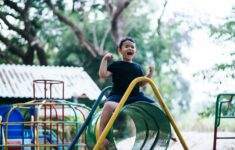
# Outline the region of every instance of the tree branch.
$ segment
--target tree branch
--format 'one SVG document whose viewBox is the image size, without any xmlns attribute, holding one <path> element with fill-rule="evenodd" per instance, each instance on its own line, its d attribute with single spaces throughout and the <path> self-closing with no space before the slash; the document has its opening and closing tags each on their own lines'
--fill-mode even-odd
<svg viewBox="0 0 235 150">
<path fill-rule="evenodd" d="M 22 52 L 24 51 L 16 46 L 6 38 L 0 34 L 0 41 L 1 41 L 10 49 L 8 50 L 20 57 L 22 58 L 26 55 Z"/>
<path fill-rule="evenodd" d="M 33 63 L 34 55 L 34 49 L 38 50 L 37 51 L 39 61 L 41 65 L 47 65 L 46 57 L 45 56 L 45 52 L 43 48 L 38 44 L 37 39 L 34 35 L 34 34 L 31 28 L 31 24 L 29 18 L 29 9 L 31 1 L 32 0 L 28 0 L 25 2 L 24 9 L 21 8 L 16 5 L 18 4 L 8 0 L 4 0 L 5 5 L 6 5 L 13 9 L 19 13 L 21 17 L 21 21 L 23 21 L 24 25 L 24 29 L 21 29 L 17 27 L 12 24 L 6 19 L 6 15 L 3 14 L 5 13 L 0 13 L 0 19 L 2 19 L 4 23 L 8 26 L 9 29 L 14 31 L 18 33 L 17 34 L 21 35 L 27 42 L 28 40 L 28 48 L 26 52 L 24 54 L 22 50 L 21 52 L 23 54 L 20 56 L 26 64 L 31 64 Z M 19 57 L 19 49 L 15 51 Z M 5 43 L 6 45 L 6 42 Z"/>
<path fill-rule="evenodd" d="M 100 54 L 98 49 L 96 49 L 94 45 L 92 43 L 88 42 L 80 29 L 71 21 L 66 17 L 59 12 L 52 3 L 51 0 L 45 0 L 45 1 L 50 8 L 52 9 L 53 13 L 57 16 L 59 20 L 69 26 L 74 32 L 77 38 L 78 38 L 82 45 L 83 46 L 87 49 L 94 58 L 98 56 L 100 56 L 104 54 Z"/>
<path fill-rule="evenodd" d="M 100 47 L 100 52 L 102 50 L 101 54 L 102 53 L 104 53 L 103 49 L 104 51 L 104 45 L 107 38 L 108 34 L 110 31 L 110 27 L 109 27 L 104 34 L 104 35 L 101 42 Z"/>
<path fill-rule="evenodd" d="M 15 15 L 16 14 L 14 14 L 7 12 L 0 12 L 1 13 L 5 16 L 10 16 L 16 19 L 20 19 L 20 17 Z M 0 7 L 1 7 L 1 6 L 0 5 Z"/>
<path fill-rule="evenodd" d="M 29 18 L 29 8 L 30 0 L 27 0 L 25 4 L 25 6 L 23 12 L 23 19 L 25 27 L 24 30 L 25 32 L 23 33 L 29 33 L 24 35 L 28 38 L 25 38 L 28 40 L 29 44 L 33 41 L 29 41 L 32 39 L 30 38 L 29 37 L 29 36 L 31 32 L 29 31 L 31 30 L 30 27 L 31 29 Z"/>
<path fill-rule="evenodd" d="M 108 0 L 105 1 L 106 4 L 106 8 L 109 13 L 110 11 L 111 17 L 111 31 L 110 29 L 111 36 L 116 45 L 117 46 L 120 40 L 121 36 L 122 33 L 121 33 L 123 29 L 122 30 L 123 26 L 122 28 L 123 21 L 121 17 L 122 13 L 123 13 L 124 9 L 128 7 L 132 0 L 119 0 L 117 6 L 115 7 L 114 5 L 110 4 Z"/>
<path fill-rule="evenodd" d="M 121 14 L 125 8 L 127 8 L 130 3 L 132 0 L 119 0 L 121 1 L 117 1 L 119 2 L 118 5 L 117 9 L 116 10 L 113 15 L 112 19 L 113 21 L 117 20 L 117 19 Z"/>
<path fill-rule="evenodd" d="M 23 30 L 20 29 L 14 26 L 7 20 L 5 15 L 3 14 L 5 13 L 0 12 L 0 20 L 1 18 L 3 22 L 7 25 L 9 29 L 15 31 L 16 32 L 24 38 L 26 38 L 26 36 Z"/>
<path fill-rule="evenodd" d="M 17 6 L 17 3 L 15 3 L 9 0 L 4 0 L 4 4 L 8 6 L 16 11 L 20 13 L 20 15 L 24 16 L 22 15 L 24 14 L 23 11 L 24 13 L 23 9 Z"/>
<path fill-rule="evenodd" d="M 99 49 L 98 44 L 97 36 L 96 32 L 96 28 L 93 24 L 92 29 L 93 38 L 94 46 L 97 48 L 95 49 Z"/>
<path fill-rule="evenodd" d="M 163 8 L 160 16 L 157 21 L 158 25 L 156 31 L 157 32 L 159 37 L 162 37 L 161 30 L 162 21 L 161 23 L 162 18 L 164 15 L 167 4 L 168 1 L 166 0 L 165 1 L 163 5 Z"/>
<path fill-rule="evenodd" d="M 0 49 L 0 57 L 1 59 L 6 61 L 7 63 L 12 64 L 17 64 L 17 61 L 6 53 Z"/>
<path fill-rule="evenodd" d="M 113 4 L 108 1 L 110 0 L 105 0 L 105 4 L 106 10 L 107 10 L 109 14 L 111 14 L 112 17 L 113 15 L 114 9 L 114 5 L 111 5 Z"/>
<path fill-rule="evenodd" d="M 46 56 L 45 52 L 43 48 L 39 46 L 38 42 L 37 45 L 36 43 L 34 47 L 36 50 L 39 61 L 41 65 L 47 65 Z"/>
</svg>

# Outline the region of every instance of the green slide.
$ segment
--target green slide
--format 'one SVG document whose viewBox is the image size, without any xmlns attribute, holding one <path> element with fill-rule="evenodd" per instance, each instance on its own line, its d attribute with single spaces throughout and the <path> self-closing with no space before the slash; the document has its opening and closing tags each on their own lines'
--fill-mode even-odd
<svg viewBox="0 0 235 150">
<path fill-rule="evenodd" d="M 143 102 L 136 102 L 123 107 L 107 137 L 114 147 L 113 149 L 124 149 L 128 150 L 143 149 L 143 150 L 148 149 L 148 150 L 155 149 L 167 149 L 170 141 L 171 135 L 171 130 L 170 123 L 167 117 L 163 111 L 157 106 L 149 103 Z M 100 117 L 101 113 L 97 113 L 92 119 L 86 131 L 86 142 L 88 149 L 92 149 L 96 143 L 96 135 L 95 135 L 97 123 Z"/>
</svg>

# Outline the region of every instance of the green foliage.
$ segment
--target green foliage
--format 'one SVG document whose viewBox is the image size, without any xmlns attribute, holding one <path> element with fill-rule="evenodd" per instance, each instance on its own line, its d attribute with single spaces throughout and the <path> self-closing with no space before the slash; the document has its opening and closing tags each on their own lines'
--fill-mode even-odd
<svg viewBox="0 0 235 150">
<path fill-rule="evenodd" d="M 216 64 L 212 67 L 206 70 L 201 71 L 198 73 L 194 75 L 197 76 L 201 76 L 202 79 L 210 81 L 210 82 L 214 80 L 214 86 L 220 87 L 221 83 L 223 83 L 222 79 L 230 78 L 234 79 L 235 77 L 234 73 L 235 67 L 234 50 L 232 49 L 228 49 L 228 55 L 230 55 L 230 61 L 228 61 L 221 63 Z M 235 38 L 235 31 L 234 33 L 235 27 L 235 20 L 234 22 L 235 14 L 235 7 L 233 7 L 231 13 L 231 15 L 225 18 L 224 17 L 223 23 L 218 25 L 210 24 L 208 27 L 210 31 L 210 36 L 218 41 L 222 41 L 222 43 L 229 42 L 234 42 Z M 201 112 L 198 114 L 203 118 L 213 116 L 215 112 L 215 104 L 211 104 L 213 105 L 208 106 Z M 223 73 L 223 75 L 220 74 Z M 218 77 L 219 74 L 219 79 Z M 226 110 L 221 110 L 224 111 Z"/>
<path fill-rule="evenodd" d="M 215 70 L 219 70 L 226 71 L 224 70 L 229 69 L 234 70 L 235 68 L 235 60 L 234 60 L 229 64 L 216 64 L 214 68 Z"/>
<path fill-rule="evenodd" d="M 216 109 L 217 106 L 217 114 L 218 112 L 217 116 L 222 116 L 220 117 L 226 116 L 230 116 L 231 118 L 231 116 L 235 117 L 235 101 L 234 96 L 230 95 L 226 94 L 228 95 L 221 95 L 218 100 L 217 98 L 218 104 L 216 107 L 216 102 L 212 103 L 206 107 L 203 111 L 199 113 L 199 116 L 202 118 L 215 117 Z"/>
<path fill-rule="evenodd" d="M 235 14 L 235 7 L 233 7 L 231 14 L 232 15 L 226 18 L 225 17 L 225 21 L 224 24 L 220 25 L 217 27 L 213 25 L 211 25 L 209 26 L 211 34 L 211 36 L 217 38 L 221 38 L 225 40 L 229 40 L 234 41 L 235 39 L 235 31 L 234 33 L 235 27 L 235 20 L 234 22 Z"/>
<path fill-rule="evenodd" d="M 197 114 L 201 117 L 199 118 L 205 118 L 214 117 L 215 115 L 215 103 L 210 104 L 212 105 L 206 107 L 203 111 L 202 111 Z"/>
<path fill-rule="evenodd" d="M 234 33 L 235 27 L 235 19 L 234 21 L 235 15 L 235 7 L 232 8 L 231 16 L 225 18 L 225 22 L 219 26 L 209 25 L 210 32 L 210 36 L 214 38 L 219 39 L 223 41 L 229 41 L 234 42 L 235 40 L 235 31 Z M 233 50 L 230 54 L 232 61 L 228 63 L 217 64 L 213 69 L 216 70 L 220 71 L 221 70 L 223 71 L 229 69 L 229 70 L 233 70 L 235 69 L 234 67 L 235 61 L 234 56 L 234 52 Z M 234 78 L 234 75 L 230 76 L 233 78 Z"/>
<path fill-rule="evenodd" d="M 123 18 L 123 32 L 121 36 L 128 36 L 133 37 L 136 41 L 138 51 L 138 55 L 134 60 L 144 66 L 146 73 L 148 70 L 148 66 L 150 62 L 154 61 L 156 65 L 156 71 L 154 79 L 158 84 L 160 90 L 170 107 L 172 108 L 175 103 L 181 107 L 183 111 L 186 111 L 189 106 L 190 98 L 188 83 L 182 78 L 176 69 L 172 67 L 176 62 L 185 60 L 181 53 L 180 49 L 183 44 L 188 42 L 190 39 L 187 32 L 182 30 L 182 20 L 178 21 L 177 19 L 161 21 L 160 28 L 161 35 L 158 34 L 156 28 L 150 27 L 154 20 L 157 23 L 158 18 L 151 15 L 155 12 L 161 10 L 150 5 L 150 1 L 143 2 L 143 1 L 138 0 L 132 2 L 124 11 L 121 17 Z M 111 80 L 103 80 L 98 78 L 98 73 L 101 57 L 94 58 L 81 44 L 73 31 L 56 17 L 52 15 L 52 10 L 42 1 L 32 1 L 30 5 L 30 21 L 34 34 L 37 38 L 38 42 L 46 49 L 46 54 L 49 65 L 74 66 L 83 67 L 93 79 L 101 88 L 111 84 Z M 66 1 L 62 1 L 56 0 L 57 9 L 68 19 L 70 20 L 81 29 L 87 40 L 96 46 L 100 47 L 104 36 L 110 28 L 111 22 L 110 17 L 103 3 L 93 3 L 89 1 L 74 1 L 74 6 L 73 10 L 66 5 Z M 114 42 L 111 37 L 110 33 L 108 33 L 103 49 L 114 54 L 114 59 L 120 59 L 117 49 Z M 14 43 L 20 47 L 24 48 L 25 43 L 17 34 L 16 40 L 12 39 Z M 19 58 L 18 63 L 22 62 Z"/>
</svg>

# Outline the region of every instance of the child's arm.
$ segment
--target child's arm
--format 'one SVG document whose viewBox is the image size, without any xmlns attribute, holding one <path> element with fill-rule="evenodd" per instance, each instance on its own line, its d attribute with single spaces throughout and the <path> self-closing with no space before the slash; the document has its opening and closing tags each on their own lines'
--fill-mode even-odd
<svg viewBox="0 0 235 150">
<path fill-rule="evenodd" d="M 111 53 L 107 53 L 103 58 L 100 65 L 99 72 L 99 76 L 102 78 L 107 78 L 111 76 L 113 74 L 111 72 L 107 70 L 107 62 L 108 60 L 112 60 L 113 58 L 112 54 Z"/>
<path fill-rule="evenodd" d="M 150 65 L 149 67 L 149 71 L 145 76 L 149 78 L 152 78 L 155 68 L 155 65 Z M 148 83 L 146 82 L 141 82 L 141 85 L 142 87 L 146 85 Z"/>
<path fill-rule="evenodd" d="M 155 68 L 155 65 L 150 65 L 149 67 L 149 71 L 147 75 L 146 76 L 146 77 L 151 78 L 152 78 Z"/>
</svg>

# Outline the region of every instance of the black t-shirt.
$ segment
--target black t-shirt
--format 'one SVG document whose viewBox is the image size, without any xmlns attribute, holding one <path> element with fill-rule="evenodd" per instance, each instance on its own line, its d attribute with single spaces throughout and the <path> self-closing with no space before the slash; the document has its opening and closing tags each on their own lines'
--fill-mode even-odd
<svg viewBox="0 0 235 150">
<path fill-rule="evenodd" d="M 144 76 L 144 74 L 140 65 L 136 63 L 132 62 L 119 61 L 115 61 L 108 66 L 107 70 L 111 72 L 112 72 L 112 76 L 113 88 L 111 94 L 124 94 L 129 85 L 132 81 L 133 80 L 138 77 Z M 131 95 L 135 95 L 135 94 L 139 93 L 139 86 L 140 88 L 139 82 L 134 88 L 132 92 L 131 91 Z"/>
</svg>

